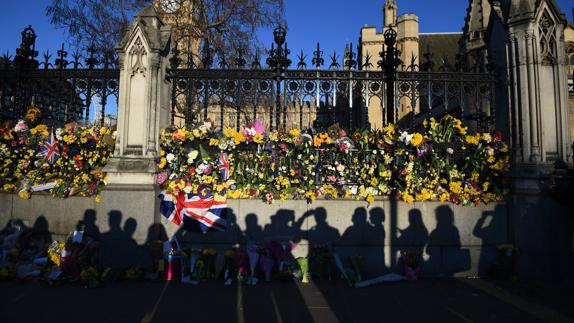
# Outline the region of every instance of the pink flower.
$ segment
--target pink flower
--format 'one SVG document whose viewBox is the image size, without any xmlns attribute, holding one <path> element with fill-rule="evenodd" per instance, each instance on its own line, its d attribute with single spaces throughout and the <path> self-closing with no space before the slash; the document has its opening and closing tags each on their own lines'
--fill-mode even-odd
<svg viewBox="0 0 574 323">
<path fill-rule="evenodd" d="M 348 153 L 351 146 L 349 142 L 343 141 L 339 143 L 339 150 L 344 153 Z"/>
<path fill-rule="evenodd" d="M 24 121 L 23 120 L 19 120 L 15 127 L 14 126 L 14 131 L 17 132 L 24 132 L 28 131 L 28 127 Z"/>
<path fill-rule="evenodd" d="M 260 121 L 256 119 L 252 126 L 252 128 L 254 128 L 256 132 L 256 134 L 264 134 L 266 129 L 265 125 Z"/>
</svg>

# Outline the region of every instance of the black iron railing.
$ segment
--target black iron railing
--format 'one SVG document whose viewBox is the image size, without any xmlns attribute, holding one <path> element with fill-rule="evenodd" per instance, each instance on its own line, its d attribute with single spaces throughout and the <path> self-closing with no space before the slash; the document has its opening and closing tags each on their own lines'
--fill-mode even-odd
<svg viewBox="0 0 574 323">
<path fill-rule="evenodd" d="M 172 53 L 171 68 L 168 74 L 172 84 L 172 123 L 178 125 L 195 123 L 202 120 L 209 120 L 219 127 L 232 127 L 239 128 L 257 119 L 261 119 L 273 129 L 281 128 L 288 129 L 293 127 L 323 129 L 335 123 L 349 129 L 370 127 L 373 120 L 380 124 L 400 122 L 405 127 L 415 127 L 426 117 L 433 115 L 437 117 L 449 113 L 475 120 L 485 128 L 492 124 L 494 112 L 494 88 L 496 80 L 493 74 L 486 71 L 469 70 L 463 62 L 464 57 L 458 57 L 453 67 L 445 57 L 441 66 L 434 68 L 431 53 L 426 53 L 420 69 L 414 57 L 408 67 L 399 59 L 400 53 L 395 47 L 397 34 L 392 28 L 385 31 L 385 44 L 379 54 L 378 69 L 373 69 L 372 57 L 362 57 L 353 52 L 353 46 L 348 46 L 341 65 L 335 52 L 331 57 L 331 62 L 327 69 L 322 69 L 325 62 L 319 43 L 308 68 L 304 53 L 299 54 L 295 69 L 289 69 L 292 63 L 288 58 L 290 51 L 285 43 L 285 32 L 281 27 L 274 31 L 275 41 L 268 53 L 267 68 L 262 68 L 257 55 L 249 65 L 240 51 L 231 61 L 224 53 L 215 53 L 208 46 L 204 46 L 202 57 L 196 61 L 188 59 L 184 67 L 181 62 L 195 55 L 189 51 L 183 55 L 175 48 Z M 219 65 L 212 68 L 216 57 Z M 377 110 L 377 117 L 369 114 Z"/>
<path fill-rule="evenodd" d="M 113 105 L 117 107 L 117 101 L 119 86 L 119 70 L 117 69 L 113 53 L 98 55 L 93 47 L 89 48 L 86 55 L 75 53 L 69 57 L 69 53 L 64 50 L 64 46 L 57 51 L 54 61 L 52 56 L 48 51 L 42 55 L 42 61 L 37 61 L 38 55 L 35 46 L 36 34 L 32 28 L 28 27 L 22 33 L 22 41 L 13 58 L 7 53 L 0 60 L 0 119 L 17 119 L 22 117 L 30 106 L 36 106 L 41 110 L 44 122 L 54 125 L 59 125 L 72 121 L 88 123 L 90 107 L 94 109 L 95 122 L 102 124 L 110 122 L 106 112 L 106 106 L 114 99 Z"/>
</svg>

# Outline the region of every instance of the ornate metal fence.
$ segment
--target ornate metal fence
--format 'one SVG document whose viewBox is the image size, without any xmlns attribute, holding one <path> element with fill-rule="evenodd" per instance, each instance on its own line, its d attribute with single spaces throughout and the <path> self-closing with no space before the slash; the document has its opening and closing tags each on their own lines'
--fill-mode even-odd
<svg viewBox="0 0 574 323">
<path fill-rule="evenodd" d="M 29 106 L 37 106 L 41 111 L 45 122 L 52 125 L 60 125 L 67 122 L 74 121 L 88 123 L 90 107 L 94 107 L 95 121 L 101 124 L 108 123 L 114 123 L 106 113 L 106 107 L 115 96 L 115 107 L 117 102 L 119 83 L 119 70 L 115 68 L 114 54 L 97 55 L 94 48 L 89 48 L 86 55 L 75 53 L 69 59 L 69 53 L 64 50 L 64 46 L 56 52 L 55 58 L 52 62 L 53 55 L 48 51 L 44 53 L 42 62 L 37 60 L 38 54 L 35 47 L 36 35 L 32 28 L 28 27 L 22 33 L 22 41 L 13 58 L 7 53 L 0 60 L 0 119 L 14 119 L 21 118 Z"/>
<path fill-rule="evenodd" d="M 305 128 L 324 129 L 335 123 L 349 129 L 372 127 L 375 120 L 377 125 L 398 122 L 404 127 L 414 127 L 430 115 L 438 116 L 448 113 L 475 120 L 484 127 L 490 125 L 494 111 L 494 94 L 495 78 L 491 73 L 467 69 L 460 58 L 452 66 L 445 57 L 441 66 L 435 68 L 432 63 L 432 53 L 426 53 L 420 67 L 413 62 L 407 66 L 400 61 L 396 43 L 396 33 L 392 28 L 385 31 L 385 41 L 377 62 L 354 52 L 352 46 L 348 47 L 341 60 L 334 52 L 328 63 L 318 43 L 308 67 L 304 53 L 299 54 L 295 64 L 289 59 L 290 51 L 285 42 L 286 32 L 282 27 L 274 30 L 275 42 L 269 52 L 264 69 L 257 54 L 249 64 L 241 51 L 232 56 L 226 53 L 214 53 L 208 44 L 204 47 L 201 60 L 195 60 L 193 53 L 181 53 L 173 47 L 168 79 L 171 83 L 172 124 L 180 126 L 210 119 L 218 127 L 234 127 L 238 129 L 257 119 L 261 120 L 273 129 Z M 53 55 L 46 51 L 40 63 L 35 46 L 36 35 L 30 26 L 22 32 L 22 42 L 13 59 L 7 54 L 0 59 L 0 118 L 21 118 L 28 107 L 34 105 L 41 109 L 45 118 L 54 125 L 72 121 L 87 122 L 92 108 L 98 123 L 103 124 L 107 121 L 106 106 L 116 107 L 119 88 L 119 72 L 112 54 L 100 55 L 91 47 L 84 56 L 79 53 L 69 56 L 62 46 L 52 61 Z"/>
<path fill-rule="evenodd" d="M 374 117 L 368 113 L 378 109 L 377 122 L 381 124 L 400 122 L 407 127 L 417 126 L 427 116 L 449 113 L 481 122 L 483 126 L 489 126 L 494 114 L 494 91 L 495 77 L 490 73 L 483 71 L 471 71 L 459 59 L 453 67 L 445 57 L 442 65 L 435 69 L 432 63 L 432 54 L 425 55 L 426 60 L 420 67 L 413 63 L 406 67 L 398 58 L 400 54 L 396 48 L 396 32 L 390 28 L 385 34 L 385 44 L 376 63 L 353 52 L 353 46 L 348 47 L 340 64 L 336 53 L 332 54 L 330 65 L 324 70 L 325 58 L 318 44 L 308 69 L 305 54 L 299 53 L 295 69 L 288 69 L 293 64 L 289 58 L 290 51 L 285 43 L 285 29 L 278 28 L 274 31 L 275 41 L 268 53 L 267 68 L 262 68 L 257 55 L 249 65 L 240 51 L 230 60 L 225 53 L 216 53 L 208 46 L 204 46 L 201 60 L 193 60 L 193 53 L 180 53 L 177 48 L 173 49 L 169 78 L 172 82 L 172 123 L 178 125 L 194 123 L 203 120 L 209 120 L 219 127 L 234 127 L 238 129 L 256 119 L 261 119 L 273 129 L 281 128 L 288 129 L 293 127 L 323 129 L 335 123 L 349 129 L 370 127 Z M 371 69 L 376 64 L 378 70 Z M 185 67 L 180 63 L 185 60 Z"/>
</svg>

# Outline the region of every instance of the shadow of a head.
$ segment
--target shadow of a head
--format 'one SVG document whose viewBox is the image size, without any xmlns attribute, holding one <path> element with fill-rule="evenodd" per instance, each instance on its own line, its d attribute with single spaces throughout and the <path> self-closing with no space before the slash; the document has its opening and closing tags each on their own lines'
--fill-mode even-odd
<svg viewBox="0 0 574 323">
<path fill-rule="evenodd" d="M 36 234 L 40 234 L 49 233 L 49 225 L 47 220 L 43 215 L 36 218 L 32 228 L 32 232 Z"/>
<path fill-rule="evenodd" d="M 367 223 L 367 212 L 365 208 L 361 207 L 357 208 L 356 207 L 354 214 L 352 215 L 352 219 L 353 225 L 363 225 Z"/>
<path fill-rule="evenodd" d="M 384 223 L 385 219 L 385 213 L 383 209 L 379 207 L 376 207 L 371 209 L 369 213 L 370 215 L 369 219 L 372 224 L 375 225 L 381 225 Z"/>
<path fill-rule="evenodd" d="M 450 226 L 454 225 L 454 214 L 452 210 L 449 206 L 445 205 L 443 205 L 436 208 L 435 214 L 437 222 L 437 227 L 440 226 Z"/>
<path fill-rule="evenodd" d="M 136 230 L 137 226 L 137 221 L 133 218 L 129 218 L 125 221 L 124 226 L 124 232 L 128 237 L 132 237 Z"/>
<path fill-rule="evenodd" d="M 318 225 L 326 224 L 327 213 L 326 209 L 322 207 L 319 207 L 314 210 L 314 217 L 317 224 Z"/>
<path fill-rule="evenodd" d="M 146 242 L 148 243 L 156 241 L 160 241 L 164 242 L 168 240 L 168 236 L 164 226 L 160 223 L 154 223 L 148 228 L 148 232 Z"/>
<path fill-rule="evenodd" d="M 95 224 L 96 220 L 96 211 L 92 209 L 89 209 L 84 212 L 83 221 L 83 223 L 87 225 L 91 224 Z"/>
<path fill-rule="evenodd" d="M 421 211 L 418 209 L 411 209 L 408 214 L 408 220 L 410 225 L 413 226 L 423 226 L 422 215 Z"/>
<path fill-rule="evenodd" d="M 247 228 L 251 228 L 258 227 L 258 219 L 257 215 L 253 213 L 250 213 L 246 215 L 245 219 L 245 223 Z"/>
<path fill-rule="evenodd" d="M 120 225 L 122 220 L 122 214 L 120 211 L 116 210 L 112 210 L 107 214 L 109 215 L 108 222 L 109 223 L 110 231 L 118 231 L 122 230 Z"/>
</svg>

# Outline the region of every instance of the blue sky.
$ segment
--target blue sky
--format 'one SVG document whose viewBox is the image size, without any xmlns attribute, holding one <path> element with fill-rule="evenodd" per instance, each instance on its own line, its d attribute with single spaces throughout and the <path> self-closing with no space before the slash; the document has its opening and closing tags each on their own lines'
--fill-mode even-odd
<svg viewBox="0 0 574 323">
<path fill-rule="evenodd" d="M 352 42 L 356 44 L 359 34 L 360 28 L 366 25 L 381 27 L 383 20 L 381 9 L 384 0 L 286 0 L 286 18 L 289 28 L 287 39 L 289 46 L 292 50 L 292 60 L 302 48 L 309 57 L 319 40 L 325 52 L 330 53 L 335 49 L 340 54 L 347 43 Z M 4 53 L 8 50 L 12 55 L 20 41 L 20 33 L 28 24 L 32 24 L 38 35 L 37 48 L 42 54 L 48 48 L 52 53 L 57 50 L 64 39 L 64 31 L 53 28 L 45 16 L 45 8 L 50 0 L 22 0 L 14 1 L 2 0 L 2 9 L 0 15 L 0 29 L 2 33 L 0 40 L 0 53 Z M 416 13 L 420 18 L 420 32 L 447 32 L 460 31 L 463 25 L 468 0 L 398 0 L 399 14 L 410 12 Z M 558 3 L 571 21 L 573 0 L 558 0 Z M 270 44 L 272 37 L 271 31 L 260 31 L 259 35 L 264 44 Z"/>
</svg>

